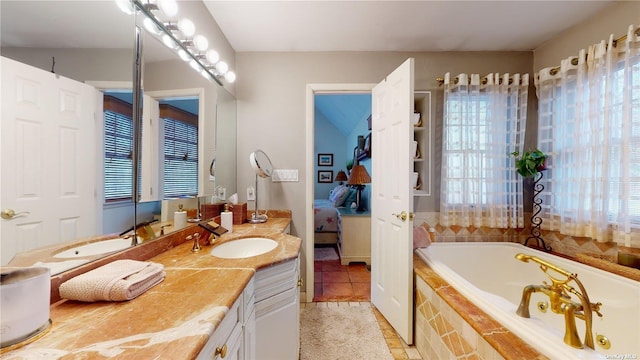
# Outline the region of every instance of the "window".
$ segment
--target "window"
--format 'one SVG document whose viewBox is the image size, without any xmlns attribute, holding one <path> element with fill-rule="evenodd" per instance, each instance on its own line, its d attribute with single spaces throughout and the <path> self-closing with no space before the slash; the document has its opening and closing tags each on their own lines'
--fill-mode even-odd
<svg viewBox="0 0 640 360">
<path fill-rule="evenodd" d="M 515 151 L 522 151 L 526 121 L 526 109 L 528 93 L 528 75 L 512 74 L 489 74 L 481 80 L 478 74 L 460 74 L 455 80 L 447 73 L 443 84 L 445 89 L 444 97 L 443 148 L 440 209 L 440 223 L 447 226 L 453 225 L 468 226 L 472 225 L 496 228 L 512 228 L 523 227 L 522 181 L 517 175 L 510 154 Z"/>
<path fill-rule="evenodd" d="M 104 170 L 104 182 L 105 202 L 111 202 L 127 200 L 131 200 L 132 196 L 132 147 L 133 137 L 132 104 L 126 101 L 111 95 L 104 95 L 104 149 L 105 153 Z"/>
<path fill-rule="evenodd" d="M 448 190 L 446 194 L 446 202 L 450 204 L 474 204 L 479 205 L 487 202 L 486 184 L 480 180 L 487 178 L 487 171 L 491 170 L 483 165 L 490 161 L 487 151 L 488 140 L 491 136 L 487 121 L 487 96 L 479 96 L 474 98 L 448 98 L 445 105 L 447 114 L 453 114 L 448 118 L 445 126 L 446 138 L 451 139 L 456 139 L 460 141 L 450 141 L 444 144 L 446 148 L 446 180 L 448 184 Z M 470 192 L 465 189 L 473 189 L 479 186 L 483 187 Z"/>
<path fill-rule="evenodd" d="M 539 149 L 549 155 L 542 193 L 544 228 L 573 236 L 588 237 L 601 242 L 613 241 L 626 246 L 639 241 L 640 217 L 640 50 L 637 46 L 637 36 L 628 36 L 626 41 L 615 46 L 601 42 L 562 62 L 561 67 L 542 69 L 539 73 L 539 81 L 537 85 L 539 95 L 538 124 Z"/>
<path fill-rule="evenodd" d="M 167 104 L 160 104 L 160 116 L 164 122 L 164 198 L 171 198 L 189 196 L 196 196 L 198 192 L 198 119 L 196 115 Z"/>
</svg>

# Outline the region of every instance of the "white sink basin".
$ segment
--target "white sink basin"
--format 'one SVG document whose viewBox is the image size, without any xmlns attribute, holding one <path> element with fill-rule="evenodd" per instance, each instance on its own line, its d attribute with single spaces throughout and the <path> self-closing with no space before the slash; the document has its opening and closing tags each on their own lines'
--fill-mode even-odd
<svg viewBox="0 0 640 360">
<path fill-rule="evenodd" d="M 278 243 L 272 239 L 255 237 L 246 238 L 230 241 L 214 247 L 211 251 L 211 255 L 221 258 L 233 259 L 244 258 L 261 255 L 270 251 L 277 247 Z"/>
<path fill-rule="evenodd" d="M 112 239 L 100 241 L 78 246 L 59 252 L 52 257 L 56 258 L 75 258 L 98 255 L 104 254 L 125 249 L 131 246 L 131 239 L 126 239 L 119 238 L 115 239 Z"/>
</svg>

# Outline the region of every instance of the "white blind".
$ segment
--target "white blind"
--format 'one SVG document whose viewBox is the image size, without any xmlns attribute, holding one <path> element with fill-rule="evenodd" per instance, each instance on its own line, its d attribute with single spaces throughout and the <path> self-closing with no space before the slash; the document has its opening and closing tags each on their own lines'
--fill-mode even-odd
<svg viewBox="0 0 640 360">
<path fill-rule="evenodd" d="M 164 196 L 170 198 L 174 197 L 191 196 L 197 195 L 198 189 L 198 127 L 182 121 L 164 117 Z"/>
<path fill-rule="evenodd" d="M 105 176 L 104 180 L 105 190 L 105 202 L 131 199 L 132 195 L 132 118 L 127 116 L 107 109 L 104 113 L 104 124 L 105 128 L 104 132 L 105 150 Z"/>
</svg>

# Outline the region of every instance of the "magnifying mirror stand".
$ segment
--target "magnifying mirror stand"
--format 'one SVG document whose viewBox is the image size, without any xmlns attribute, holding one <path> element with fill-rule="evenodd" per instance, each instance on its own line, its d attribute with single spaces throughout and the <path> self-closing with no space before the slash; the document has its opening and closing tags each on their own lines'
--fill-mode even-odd
<svg viewBox="0 0 640 360">
<path fill-rule="evenodd" d="M 251 218 L 250 220 L 249 218 L 249 223 L 255 224 L 259 223 L 263 223 L 267 221 L 267 216 L 265 215 L 259 215 L 258 212 L 258 176 L 256 173 L 255 180 L 255 207 L 254 212 Z"/>
</svg>

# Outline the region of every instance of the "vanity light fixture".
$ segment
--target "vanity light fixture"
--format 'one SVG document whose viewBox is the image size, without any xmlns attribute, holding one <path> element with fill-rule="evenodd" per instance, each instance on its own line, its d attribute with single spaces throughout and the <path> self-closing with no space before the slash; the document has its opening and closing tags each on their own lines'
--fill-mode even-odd
<svg viewBox="0 0 640 360">
<path fill-rule="evenodd" d="M 159 10 L 163 12 L 167 17 L 172 18 L 176 16 L 178 12 L 178 6 L 176 1 L 174 0 L 158 0 L 157 3 Z"/>
<path fill-rule="evenodd" d="M 206 59 L 212 64 L 210 65 L 215 65 L 220 59 L 219 53 L 213 49 L 209 49 L 206 53 Z"/>
<path fill-rule="evenodd" d="M 206 51 L 208 47 L 208 41 L 206 37 L 202 35 L 199 34 L 194 36 L 193 40 L 193 44 L 196 49 L 202 52 Z"/>
<path fill-rule="evenodd" d="M 117 4 L 121 11 L 122 11 L 128 15 L 130 15 L 134 14 L 134 7 L 130 0 L 115 0 Z"/>
<path fill-rule="evenodd" d="M 149 18 L 145 18 L 143 22 L 144 25 L 146 30 L 155 35 L 160 35 L 161 33 L 161 31 L 155 23 Z"/>
<path fill-rule="evenodd" d="M 194 61 L 191 57 L 191 56 L 187 51 L 183 49 L 179 49 L 178 52 L 179 57 L 184 61 L 188 61 L 191 59 Z"/>
<path fill-rule="evenodd" d="M 178 29 L 185 37 L 190 38 L 194 36 L 195 32 L 195 27 L 194 23 L 190 20 L 186 18 L 182 18 L 184 19 L 179 20 L 177 24 Z"/>
<path fill-rule="evenodd" d="M 162 37 L 162 41 L 164 45 L 173 50 L 176 50 L 178 47 L 174 40 L 168 35 L 166 34 L 165 33 Z"/>
<path fill-rule="evenodd" d="M 223 87 L 221 80 L 232 84 L 236 79 L 236 75 L 233 71 L 229 71 L 229 65 L 220 59 L 219 53 L 212 49 L 207 50 L 209 46 L 207 38 L 201 34 L 195 35 L 196 29 L 194 23 L 186 17 L 176 21 L 178 6 L 176 0 L 115 0 L 120 9 L 127 14 L 132 14 L 136 10 L 146 17 L 143 21 L 144 26 L 148 32 L 159 39 L 166 46 L 171 49 L 176 50 L 181 59 L 187 62 L 206 79 L 214 81 Z M 165 22 L 158 16 L 160 12 L 166 17 Z"/>
<path fill-rule="evenodd" d="M 223 61 L 219 61 L 215 66 L 216 69 L 220 75 L 224 75 L 228 71 L 229 67 L 227 63 Z"/>
</svg>

